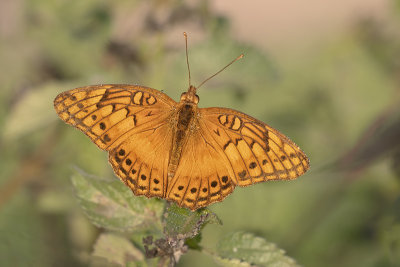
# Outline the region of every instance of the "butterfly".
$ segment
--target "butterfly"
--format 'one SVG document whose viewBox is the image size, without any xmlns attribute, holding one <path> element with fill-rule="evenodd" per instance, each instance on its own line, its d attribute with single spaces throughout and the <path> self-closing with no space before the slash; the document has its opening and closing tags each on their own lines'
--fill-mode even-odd
<svg viewBox="0 0 400 267">
<path fill-rule="evenodd" d="M 137 195 L 160 198 L 175 202 L 180 206 L 195 210 L 223 200 L 238 186 L 242 187 L 270 180 L 291 180 L 305 173 L 309 168 L 309 161 L 306 155 L 296 144 L 283 134 L 259 120 L 236 110 L 216 107 L 210 108 L 198 108 L 199 97 L 196 93 L 197 88 L 191 85 L 189 73 L 189 89 L 181 95 L 180 101 L 176 102 L 167 95 L 157 90 L 143 86 L 120 84 L 110 84 L 87 86 L 60 93 L 54 100 L 54 106 L 58 115 L 62 120 L 84 132 L 100 149 L 108 151 L 109 161 L 116 175 Z"/>
</svg>

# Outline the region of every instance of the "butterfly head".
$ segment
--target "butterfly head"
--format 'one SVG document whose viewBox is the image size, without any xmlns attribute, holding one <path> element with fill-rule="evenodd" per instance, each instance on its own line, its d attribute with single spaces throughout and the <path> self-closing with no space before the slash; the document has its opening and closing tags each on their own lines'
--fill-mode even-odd
<svg viewBox="0 0 400 267">
<path fill-rule="evenodd" d="M 199 100 L 199 96 L 196 93 L 196 87 L 195 87 L 191 85 L 188 90 L 188 91 L 181 94 L 180 102 L 186 102 L 191 103 L 198 104 Z"/>
</svg>

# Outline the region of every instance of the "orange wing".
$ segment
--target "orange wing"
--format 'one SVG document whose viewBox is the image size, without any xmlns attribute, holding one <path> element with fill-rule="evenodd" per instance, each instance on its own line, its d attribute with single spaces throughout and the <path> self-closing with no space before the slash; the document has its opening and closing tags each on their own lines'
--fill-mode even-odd
<svg viewBox="0 0 400 267">
<path fill-rule="evenodd" d="M 180 204 L 193 210 L 222 200 L 233 191 L 236 185 L 245 186 L 268 180 L 293 179 L 305 173 L 309 167 L 309 162 L 307 157 L 294 142 L 266 124 L 243 113 L 230 109 L 218 108 L 199 109 L 200 115 L 198 121 L 199 129 L 192 133 L 183 151 L 182 157 L 175 176 L 168 186 L 166 197 Z"/>
<path fill-rule="evenodd" d="M 163 197 L 166 183 L 165 179 L 170 150 L 172 143 L 172 129 L 170 125 L 170 118 L 174 113 L 176 102 L 164 94 L 154 89 L 140 86 L 126 85 L 94 85 L 75 89 L 59 94 L 54 101 L 55 108 L 60 118 L 84 132 L 100 148 L 109 152 L 109 160 L 115 172 L 125 184 L 129 186 L 136 195 L 156 196 Z"/>
</svg>

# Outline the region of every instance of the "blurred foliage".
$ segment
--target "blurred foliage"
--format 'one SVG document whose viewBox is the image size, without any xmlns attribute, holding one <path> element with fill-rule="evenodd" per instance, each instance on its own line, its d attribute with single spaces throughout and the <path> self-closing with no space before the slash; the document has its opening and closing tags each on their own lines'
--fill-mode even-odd
<svg viewBox="0 0 400 267">
<path fill-rule="evenodd" d="M 303 266 L 397 266 L 400 261 L 400 130 L 400 62 L 400 17 L 399 0 L 394 0 L 390 22 L 381 22 L 368 18 L 361 19 L 348 31 L 308 51 L 290 57 L 272 56 L 250 44 L 237 41 L 230 31 L 229 20 L 214 12 L 207 1 L 151 0 L 94 1 L 7 0 L 0 2 L 0 123 L 2 131 L 0 135 L 0 266 L 118 266 L 130 262 L 127 266 L 153 266 L 158 260 L 145 258 L 167 250 L 189 252 L 180 258 L 178 266 L 248 265 L 273 266 L 291 266 L 294 260 Z M 288 135 L 306 151 L 311 161 L 311 170 L 297 181 L 264 183 L 243 189 L 239 188 L 224 201 L 196 214 L 171 206 L 166 210 L 163 201 L 136 197 L 115 178 L 107 161 L 106 153 L 100 151 L 82 134 L 58 120 L 52 106 L 53 98 L 62 91 L 89 84 L 112 83 L 135 83 L 162 90 L 176 100 L 187 87 L 187 74 L 182 31 L 189 32 L 189 55 L 194 86 L 241 53 L 246 57 L 199 89 L 201 107 L 224 106 L 240 110 L 268 123 Z M 76 170 L 75 166 L 94 176 Z"/>
</svg>

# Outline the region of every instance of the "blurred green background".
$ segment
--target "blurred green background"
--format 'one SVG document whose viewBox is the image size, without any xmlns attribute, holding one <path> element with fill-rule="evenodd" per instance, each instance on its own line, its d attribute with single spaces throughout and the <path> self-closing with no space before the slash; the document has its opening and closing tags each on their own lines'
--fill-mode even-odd
<svg viewBox="0 0 400 267">
<path fill-rule="evenodd" d="M 193 1 L 161 0 L 142 1 L 2 0 L 0 7 L 0 266 L 87 266 L 94 241 L 101 231 L 90 224 L 76 201 L 70 180 L 74 166 L 101 177 L 114 177 L 105 152 L 99 150 L 84 134 L 61 122 L 53 110 L 53 99 L 58 93 L 80 86 L 105 83 L 127 83 L 138 84 L 162 90 L 176 100 L 187 87 L 187 74 L 182 31 L 189 33 L 189 55 L 194 86 L 198 84 L 241 53 L 246 54 L 244 58 L 210 81 L 199 90 L 200 107 L 223 106 L 240 110 L 265 122 L 289 136 L 307 153 L 311 162 L 311 170 L 295 181 L 265 183 L 238 189 L 224 201 L 210 207 L 223 221 L 223 226 L 209 225 L 203 230 L 203 247 L 212 247 L 226 233 L 241 230 L 253 232 L 276 244 L 304 266 L 400 266 L 400 1 L 364 1 L 347 6 L 350 1 L 323 8 L 317 1 L 304 2 L 301 8 L 290 1 Z M 213 260 L 197 252 L 190 252 L 180 260 L 179 266 L 214 266 Z"/>
</svg>

